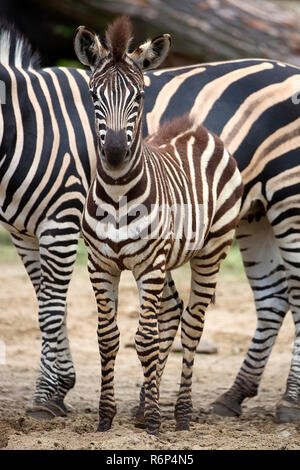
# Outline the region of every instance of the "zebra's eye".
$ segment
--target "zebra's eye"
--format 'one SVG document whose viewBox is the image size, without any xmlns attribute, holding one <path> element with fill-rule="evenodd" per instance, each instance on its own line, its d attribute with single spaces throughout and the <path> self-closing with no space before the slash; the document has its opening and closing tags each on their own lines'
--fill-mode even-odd
<svg viewBox="0 0 300 470">
<path fill-rule="evenodd" d="M 144 95 L 144 94 L 145 93 L 141 92 L 137 94 L 135 98 L 135 101 L 140 102 Z"/>
<path fill-rule="evenodd" d="M 93 99 L 93 100 L 98 101 L 99 99 L 97 94 L 93 91 L 91 91 L 91 95 Z"/>
</svg>

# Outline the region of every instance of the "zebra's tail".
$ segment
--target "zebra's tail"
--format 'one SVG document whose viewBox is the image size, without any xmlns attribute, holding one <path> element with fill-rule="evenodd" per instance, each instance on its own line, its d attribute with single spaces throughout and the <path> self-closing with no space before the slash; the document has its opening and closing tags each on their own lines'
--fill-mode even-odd
<svg viewBox="0 0 300 470">
<path fill-rule="evenodd" d="M 14 25 L 4 22 L 0 22 L 0 64 L 18 67 L 25 69 L 29 69 L 31 68 L 36 69 L 40 68 L 40 57 L 38 53 L 34 51 L 28 40 L 16 29 Z"/>
</svg>

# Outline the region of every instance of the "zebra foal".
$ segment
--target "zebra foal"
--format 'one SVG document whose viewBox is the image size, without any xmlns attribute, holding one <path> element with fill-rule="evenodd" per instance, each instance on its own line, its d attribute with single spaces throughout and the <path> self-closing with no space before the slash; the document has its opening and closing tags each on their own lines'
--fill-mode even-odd
<svg viewBox="0 0 300 470">
<path fill-rule="evenodd" d="M 201 126 L 192 124 L 187 117 L 179 118 L 165 125 L 154 135 L 143 141 L 142 134 L 143 97 L 144 88 L 143 69 L 158 66 L 167 54 L 170 44 L 170 35 L 163 35 L 145 43 L 130 54 L 128 50 L 132 26 L 127 18 L 123 17 L 115 21 L 107 30 L 105 39 L 100 40 L 95 33 L 83 27 L 78 28 L 74 43 L 76 53 L 82 63 L 91 67 L 90 90 L 95 109 L 95 123 L 98 136 L 98 155 L 96 176 L 89 191 L 82 221 L 82 229 L 89 255 L 88 269 L 96 298 L 98 313 L 98 335 L 102 374 L 101 394 L 99 406 L 99 431 L 109 430 L 116 411 L 114 395 L 114 364 L 119 345 L 119 332 L 116 320 L 117 294 L 121 271 L 127 269 L 132 271 L 138 285 L 140 300 L 140 317 L 135 339 L 137 353 L 143 369 L 145 402 L 142 406 L 147 432 L 156 435 L 161 424 L 158 402 L 160 380 L 167 355 L 180 321 L 180 317 L 160 318 L 160 301 L 171 270 L 189 261 L 191 266 L 191 292 L 188 305 L 182 315 L 182 343 L 184 349 L 180 389 L 175 409 L 176 430 L 188 429 L 192 410 L 191 390 L 194 355 L 203 329 L 205 311 L 213 295 L 220 264 L 226 255 L 232 240 L 239 213 L 242 190 L 241 177 L 234 160 L 228 153 L 219 139 Z"/>
</svg>

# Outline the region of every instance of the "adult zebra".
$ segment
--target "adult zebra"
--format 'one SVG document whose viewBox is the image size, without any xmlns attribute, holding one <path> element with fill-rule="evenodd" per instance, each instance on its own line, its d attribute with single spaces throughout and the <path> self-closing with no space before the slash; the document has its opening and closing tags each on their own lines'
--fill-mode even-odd
<svg viewBox="0 0 300 470">
<path fill-rule="evenodd" d="M 278 419 L 299 419 L 299 353 L 300 331 L 299 308 L 299 256 L 297 216 L 300 210 L 298 171 L 300 107 L 292 97 L 300 88 L 300 69 L 274 61 L 249 59 L 239 61 L 205 64 L 146 73 L 145 119 L 144 134 L 153 133 L 162 121 L 191 111 L 193 117 L 220 136 L 237 161 L 245 184 L 242 219 L 237 232 L 245 267 L 254 295 L 258 317 L 258 324 L 244 362 L 232 388 L 221 400 L 221 409 L 239 415 L 242 399 L 255 395 L 266 363 L 286 312 L 291 308 L 296 329 L 293 357 L 285 394 L 277 409 Z M 1 145 L 0 150 L 0 223 L 11 232 L 13 240 L 36 290 L 39 303 L 39 320 L 42 333 L 42 354 L 32 413 L 65 414 L 63 399 L 68 389 L 74 385 L 75 377 L 65 326 L 66 295 L 75 259 L 83 203 L 95 168 L 94 110 L 90 103 L 87 86 L 89 74 L 83 70 L 57 67 L 40 69 L 28 43 L 11 28 L 2 27 L 0 39 L 0 77 L 6 88 L 6 103 L 1 105 L 0 122 Z M 181 305 L 171 278 L 164 293 L 165 309 L 181 310 Z"/>
</svg>

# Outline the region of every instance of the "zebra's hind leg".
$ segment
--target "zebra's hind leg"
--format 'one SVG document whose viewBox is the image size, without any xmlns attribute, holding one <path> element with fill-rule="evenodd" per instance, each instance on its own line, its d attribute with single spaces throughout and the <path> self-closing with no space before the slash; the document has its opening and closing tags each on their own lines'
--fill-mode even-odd
<svg viewBox="0 0 300 470">
<path fill-rule="evenodd" d="M 236 233 L 237 239 L 240 247 L 246 273 L 254 295 L 257 315 L 257 327 L 242 365 L 230 389 L 218 398 L 212 405 L 212 412 L 224 416 L 239 416 L 242 411 L 241 405 L 244 399 L 256 395 L 261 378 L 283 320 L 289 307 L 288 298 L 288 289 L 286 271 L 281 254 L 278 248 L 272 227 L 264 214 L 258 213 L 245 216 L 239 223 Z"/>
<path fill-rule="evenodd" d="M 140 301 L 140 312 L 138 328 L 135 337 L 136 351 L 144 372 L 144 414 L 145 426 L 147 433 L 154 435 L 158 435 L 160 426 L 160 413 L 158 401 L 159 395 L 158 365 L 160 350 L 159 338 L 158 317 L 160 310 L 161 300 L 165 285 L 165 278 L 164 253 L 161 257 L 157 256 L 159 261 L 153 269 L 145 272 L 136 270 L 133 273 L 138 285 Z"/>
<path fill-rule="evenodd" d="M 160 384 L 163 373 L 171 347 L 177 332 L 183 308 L 183 302 L 180 298 L 170 272 L 167 272 L 158 317 L 159 341 L 159 347 L 160 345 L 157 373 L 158 386 Z M 136 415 L 136 427 L 144 428 L 145 426 L 144 414 L 145 398 L 145 384 L 142 385 L 140 393 L 140 401 Z"/>
<path fill-rule="evenodd" d="M 189 430 L 189 427 L 193 409 L 192 402 L 192 380 L 194 360 L 197 347 L 201 338 L 204 326 L 204 319 L 206 310 L 212 299 L 215 292 L 216 280 L 221 261 L 225 257 L 226 251 L 223 246 L 220 251 L 215 245 L 212 245 L 200 255 L 191 260 L 191 266 L 192 274 L 190 298 L 187 307 L 182 314 L 181 323 L 181 340 L 183 348 L 183 355 L 181 381 L 180 388 L 175 408 L 176 431 Z"/>
<path fill-rule="evenodd" d="M 68 390 L 75 385 L 75 372 L 70 351 L 66 327 L 66 295 L 76 257 L 78 235 L 67 236 L 58 232 L 52 233 L 44 232 L 39 240 L 27 237 L 11 236 L 35 289 L 39 306 L 39 323 L 42 334 L 42 343 L 39 375 L 36 384 L 36 388 L 31 405 L 27 409 L 27 414 L 36 418 L 51 418 L 57 416 L 66 416 L 67 410 L 63 400 Z M 68 257 L 62 255 L 67 249 Z"/>
<path fill-rule="evenodd" d="M 295 328 L 295 336 L 292 360 L 284 395 L 278 402 L 276 406 L 276 421 L 282 423 L 300 421 L 300 319 L 299 306 L 294 305 L 291 307 Z M 295 289 L 299 291 L 299 286 Z M 298 277 L 298 284 L 300 280 Z"/>
<path fill-rule="evenodd" d="M 268 213 L 281 254 L 287 275 L 289 302 L 290 309 L 292 313 L 295 329 L 295 335 L 292 359 L 290 369 L 287 380 L 285 393 L 276 406 L 276 420 L 279 422 L 285 422 L 300 421 L 300 241 L 299 218 L 300 206 L 299 185 L 294 185 L 290 190 L 289 198 L 285 201 L 277 202 L 274 203 Z"/>
</svg>

